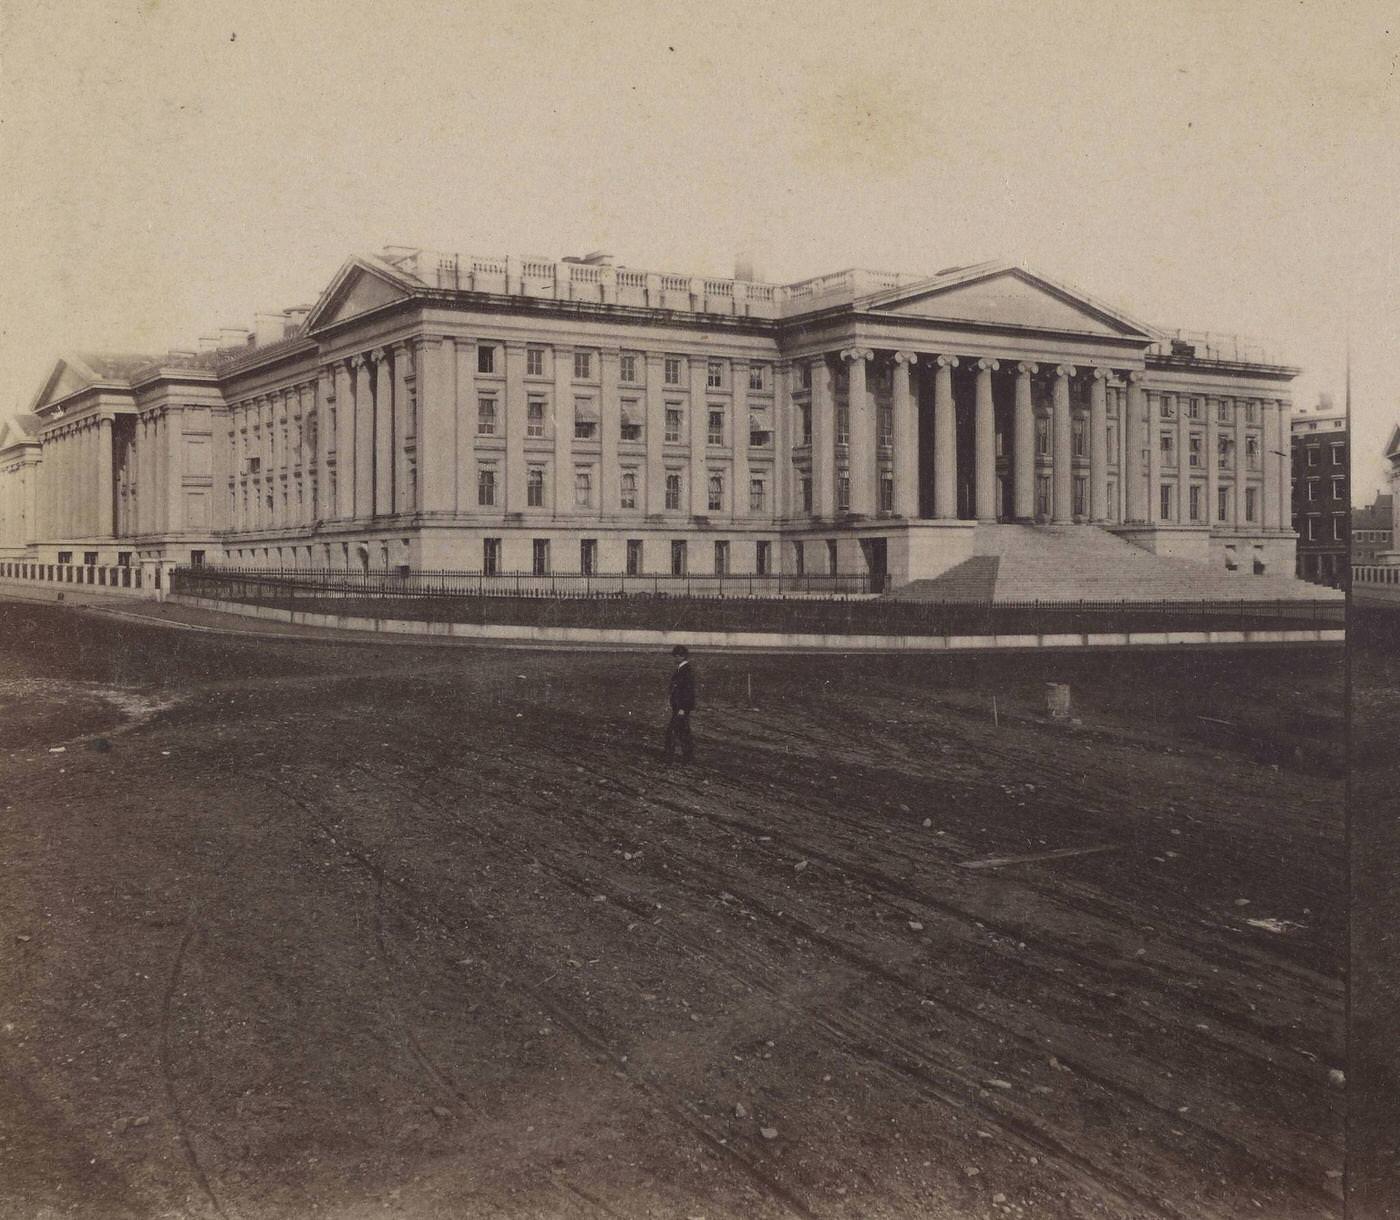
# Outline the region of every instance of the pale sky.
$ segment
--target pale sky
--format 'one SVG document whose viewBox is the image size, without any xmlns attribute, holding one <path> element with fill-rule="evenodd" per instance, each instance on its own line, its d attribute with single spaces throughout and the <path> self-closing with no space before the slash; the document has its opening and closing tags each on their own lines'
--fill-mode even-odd
<svg viewBox="0 0 1400 1220">
<path fill-rule="evenodd" d="M 1379 451 L 1400 412 L 1400 6 L 1391 0 L 1209 0 L 872 3 L 586 0 L 549 3 L 391 0 L 0 0 L 0 416 L 27 405 L 64 349 L 167 350 L 218 326 L 251 326 L 254 311 L 312 302 L 347 256 L 395 243 L 489 254 L 572 255 L 603 247 L 628 266 L 725 276 L 739 251 L 756 250 L 764 277 L 784 282 L 850 266 L 917 272 L 998 257 L 1018 259 L 1156 325 L 1230 331 L 1267 339 L 1286 362 L 1301 365 L 1294 408 L 1343 391 L 1346 334 L 1351 327 L 1357 499 L 1368 503 L 1380 481 Z"/>
</svg>

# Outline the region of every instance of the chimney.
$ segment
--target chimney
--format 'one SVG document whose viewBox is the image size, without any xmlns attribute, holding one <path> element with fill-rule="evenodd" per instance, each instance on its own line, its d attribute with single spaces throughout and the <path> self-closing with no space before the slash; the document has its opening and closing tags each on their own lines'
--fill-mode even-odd
<svg viewBox="0 0 1400 1220">
<path fill-rule="evenodd" d="M 255 341 L 258 346 L 263 346 L 278 342 L 285 337 L 286 325 L 286 317 L 282 312 L 257 312 L 254 317 L 255 325 Z"/>
<path fill-rule="evenodd" d="M 252 338 L 252 332 L 242 328 L 227 328 L 221 327 L 219 331 L 218 346 L 220 350 L 247 346 Z"/>
<path fill-rule="evenodd" d="M 311 306 L 300 306 L 285 310 L 285 334 L 288 338 L 293 335 L 295 331 L 303 325 L 311 310 Z"/>
<path fill-rule="evenodd" d="M 612 266 L 614 256 L 610 253 L 599 250 L 590 252 L 582 257 L 581 262 L 587 265 L 598 266 Z"/>
<path fill-rule="evenodd" d="M 220 345 L 220 339 L 218 334 L 201 336 L 198 341 L 198 350 L 202 352 L 216 351 Z"/>
</svg>

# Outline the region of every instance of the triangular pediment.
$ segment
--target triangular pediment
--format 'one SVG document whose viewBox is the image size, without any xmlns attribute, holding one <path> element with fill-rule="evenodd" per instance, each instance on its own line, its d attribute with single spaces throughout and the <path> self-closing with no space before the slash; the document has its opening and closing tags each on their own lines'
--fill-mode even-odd
<svg viewBox="0 0 1400 1220">
<path fill-rule="evenodd" d="M 1385 450 L 1385 457 L 1389 460 L 1393 461 L 1400 457 L 1400 424 L 1393 431 Z"/>
<path fill-rule="evenodd" d="M 359 257 L 346 262 L 308 316 L 304 328 L 307 332 L 384 307 L 411 295 L 413 284 L 387 265 L 375 260 Z"/>
<path fill-rule="evenodd" d="M 865 303 L 870 310 L 940 321 L 974 323 L 981 326 L 1003 326 L 1018 330 L 1035 330 L 1119 338 L 1151 339 L 1150 330 L 1118 311 L 1018 266 L 999 264 L 949 273 L 929 280 L 876 294 Z"/>
<path fill-rule="evenodd" d="M 58 360 L 45 383 L 29 408 L 31 414 L 37 413 L 50 404 L 61 400 L 99 381 L 97 374 L 77 357 L 69 356 Z"/>
</svg>

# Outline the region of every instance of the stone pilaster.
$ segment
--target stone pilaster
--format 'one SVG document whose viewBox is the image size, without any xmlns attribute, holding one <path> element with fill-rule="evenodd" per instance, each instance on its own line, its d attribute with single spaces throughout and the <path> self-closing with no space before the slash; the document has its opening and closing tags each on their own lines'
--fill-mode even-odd
<svg viewBox="0 0 1400 1220">
<path fill-rule="evenodd" d="M 995 417 L 991 374 L 999 368 L 999 361 L 983 358 L 976 361 L 974 433 L 974 495 L 976 520 L 994 523 L 999 516 L 996 493 Z"/>
<path fill-rule="evenodd" d="M 689 463 L 688 478 L 690 498 L 690 513 L 694 516 L 707 516 L 708 467 L 706 447 L 708 422 L 707 382 L 707 361 L 701 356 L 692 355 L 688 362 L 689 372 Z"/>
<path fill-rule="evenodd" d="M 457 434 L 456 370 L 448 366 L 456 362 L 455 344 L 439 334 L 420 338 L 416 354 L 416 385 L 418 405 L 417 439 L 419 502 L 421 512 L 447 514 L 453 511 L 456 497 L 455 470 Z"/>
<path fill-rule="evenodd" d="M 1278 463 L 1279 477 L 1278 484 L 1279 506 L 1278 529 L 1291 532 L 1292 525 L 1291 403 L 1282 398 L 1278 402 L 1278 419 L 1279 439 L 1278 452 L 1274 456 Z M 1400 547 L 1400 528 L 1392 533 L 1393 547 Z M 1400 510 L 1400 495 L 1393 502 L 1397 510 Z"/>
<path fill-rule="evenodd" d="M 1204 397 L 1203 408 L 1206 414 L 1205 458 L 1206 464 L 1206 521 L 1212 528 L 1225 523 L 1221 520 L 1218 510 L 1220 480 L 1219 475 L 1220 470 L 1218 450 L 1219 444 L 1218 401 L 1213 397 Z"/>
<path fill-rule="evenodd" d="M 620 453 L 621 431 L 619 384 L 620 350 L 615 348 L 607 347 L 599 350 L 599 424 L 600 446 L 598 516 L 616 514 L 620 509 Z M 521 461 L 523 479 L 523 451 Z"/>
<path fill-rule="evenodd" d="M 1013 423 L 1013 509 L 1015 520 L 1023 522 L 1033 521 L 1035 514 L 1035 425 L 1032 388 L 1032 377 L 1038 370 L 1038 365 L 1031 362 L 1019 362 L 1016 367 L 1016 375 Z"/>
<path fill-rule="evenodd" d="M 554 470 L 553 511 L 556 518 L 572 515 L 574 501 L 572 443 L 574 424 L 574 410 L 572 377 L 573 347 L 555 346 L 552 354 L 555 378 L 554 403 Z"/>
<path fill-rule="evenodd" d="M 98 425 L 97 476 L 96 482 L 97 496 L 97 536 L 103 539 L 111 539 L 114 534 L 113 512 L 115 492 L 113 474 L 113 461 L 112 418 L 103 416 Z"/>
<path fill-rule="evenodd" d="M 958 365 L 957 356 L 945 355 L 936 356 L 934 386 L 934 459 L 935 471 L 934 488 L 935 518 L 945 520 L 956 519 L 958 515 L 957 492 L 956 408 L 953 396 L 951 370 Z"/>
<path fill-rule="evenodd" d="M 371 475 L 373 512 L 375 516 L 388 516 L 394 512 L 394 482 L 393 381 L 387 350 L 380 348 L 370 353 L 373 364 L 373 434 L 374 456 Z"/>
<path fill-rule="evenodd" d="M 664 458 L 665 404 L 663 383 L 664 357 L 663 353 L 648 351 L 645 356 L 645 424 L 644 435 L 646 450 L 645 502 L 647 516 L 660 516 L 665 510 L 665 467 Z"/>
<path fill-rule="evenodd" d="M 740 360 L 731 361 L 733 415 L 731 437 L 733 486 L 731 500 L 732 517 L 740 519 L 749 517 L 749 498 L 751 474 L 749 448 L 750 428 L 748 398 L 749 362 Z"/>
<path fill-rule="evenodd" d="M 849 510 L 853 515 L 869 518 L 875 514 L 877 499 L 876 483 L 877 479 L 878 423 L 868 386 L 867 369 L 874 352 L 864 348 L 850 348 L 841 352 L 841 358 L 847 365 L 847 405 L 849 427 L 847 467 L 850 491 Z"/>
<path fill-rule="evenodd" d="M 1124 477 L 1129 523 L 1142 524 L 1150 520 L 1143 466 L 1144 437 L 1148 430 L 1146 426 L 1146 394 L 1142 384 L 1143 373 L 1134 369 L 1127 374 L 1126 415 L 1124 425 L 1126 447 Z"/>
<path fill-rule="evenodd" d="M 1070 378 L 1077 372 L 1074 365 L 1061 364 L 1055 368 L 1052 403 L 1052 524 L 1068 524 L 1073 522 L 1072 503 L 1073 477 L 1072 422 L 1070 400 Z"/>
<path fill-rule="evenodd" d="M 185 529 L 183 495 L 184 463 L 183 406 L 171 404 L 165 408 L 164 419 L 164 480 L 166 524 L 164 529 L 167 534 L 179 532 Z"/>
<path fill-rule="evenodd" d="M 504 432 L 506 447 L 504 469 L 504 506 L 507 513 L 523 513 L 527 507 L 525 441 L 527 409 L 524 375 L 527 352 L 525 344 L 517 342 L 505 343 L 505 388 L 500 408 L 500 425 Z M 608 465 L 605 452 L 604 468 Z M 616 454 L 615 443 L 612 452 Z"/>
<path fill-rule="evenodd" d="M 1189 462 L 1189 443 L 1190 433 L 1188 415 L 1189 396 L 1175 394 L 1176 448 L 1178 479 L 1176 522 L 1183 525 L 1190 523 L 1189 500 L 1189 491 L 1191 484 L 1191 472 Z"/>
<path fill-rule="evenodd" d="M 1089 443 L 1090 472 L 1089 479 L 1089 516 L 1092 523 L 1103 524 L 1110 520 L 1111 510 L 1108 500 L 1108 466 L 1109 462 L 1107 428 L 1107 381 L 1111 374 L 1107 368 L 1094 368 L 1090 385 Z"/>
<path fill-rule="evenodd" d="M 894 513 L 911 521 L 919 516 L 918 428 L 914 393 L 911 381 L 918 357 L 913 353 L 896 350 L 891 357 L 892 417 L 894 472 Z"/>
<path fill-rule="evenodd" d="M 832 372 L 827 358 L 823 355 L 812 359 L 810 404 L 811 422 L 811 471 L 813 495 L 813 516 L 828 519 L 834 516 L 836 500 L 835 427 L 835 399 L 832 383 Z"/>
<path fill-rule="evenodd" d="M 1235 490 L 1234 524 L 1237 531 L 1247 528 L 1246 505 L 1246 491 L 1248 484 L 1248 471 L 1246 434 L 1246 405 L 1243 399 L 1235 399 L 1233 403 L 1234 429 L 1234 441 L 1233 446 Z"/>
</svg>

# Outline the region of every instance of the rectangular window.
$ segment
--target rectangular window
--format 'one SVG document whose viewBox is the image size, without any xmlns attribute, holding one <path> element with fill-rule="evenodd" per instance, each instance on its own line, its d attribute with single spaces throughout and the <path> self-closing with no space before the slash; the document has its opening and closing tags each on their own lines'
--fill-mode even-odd
<svg viewBox="0 0 1400 1220">
<path fill-rule="evenodd" d="M 766 511 L 766 484 L 764 478 L 751 478 L 750 486 L 749 506 L 751 511 Z"/>
<path fill-rule="evenodd" d="M 1172 399 L 1166 395 L 1160 396 L 1160 417 L 1164 419 L 1169 419 L 1174 417 L 1174 409 Z"/>
<path fill-rule="evenodd" d="M 1344 526 L 1342 517 L 1334 517 L 1332 522 L 1333 526 L 1333 541 L 1344 541 Z"/>
<path fill-rule="evenodd" d="M 665 479 L 665 508 L 672 511 L 679 510 L 681 506 L 681 475 L 677 472 L 667 472 Z"/>
<path fill-rule="evenodd" d="M 497 575 L 500 566 L 501 538 L 483 538 L 483 551 L 482 572 L 486 575 Z"/>
<path fill-rule="evenodd" d="M 1189 488 L 1188 509 L 1191 522 L 1199 522 L 1201 518 L 1201 485 L 1192 483 Z"/>
<path fill-rule="evenodd" d="M 1222 399 L 1217 403 L 1217 418 L 1219 422 L 1229 422 L 1231 418 L 1231 409 L 1229 401 Z"/>
<path fill-rule="evenodd" d="M 1200 468 L 1202 461 L 1203 437 L 1198 433 L 1194 433 L 1189 436 L 1188 442 L 1189 448 L 1189 467 Z"/>
<path fill-rule="evenodd" d="M 628 539 L 626 545 L 626 574 L 630 576 L 639 576 L 643 569 L 643 542 L 639 539 Z"/>
<path fill-rule="evenodd" d="M 888 513 L 893 511 L 894 487 L 893 475 L 888 472 L 882 472 L 879 479 L 879 498 L 878 511 Z"/>
<path fill-rule="evenodd" d="M 749 433 L 749 448 L 767 448 L 771 443 L 772 434 L 765 426 L 754 420 Z"/>
<path fill-rule="evenodd" d="M 1218 436 L 1217 441 L 1217 463 L 1219 469 L 1228 469 L 1230 465 L 1230 457 L 1232 446 L 1230 438 L 1225 436 Z"/>
<path fill-rule="evenodd" d="M 1173 487 L 1169 484 L 1162 484 L 1159 489 L 1160 495 L 1160 520 L 1167 521 L 1172 520 L 1172 495 Z"/>
<path fill-rule="evenodd" d="M 1249 469 L 1259 469 L 1261 460 L 1260 439 L 1258 435 L 1252 434 L 1246 436 L 1246 451 Z"/>
<path fill-rule="evenodd" d="M 769 575 L 771 568 L 771 543 L 765 540 L 761 540 L 756 543 L 755 570 L 757 575 Z"/>
<path fill-rule="evenodd" d="M 814 501 L 813 494 L 813 482 L 810 476 L 803 478 L 801 482 L 803 512 L 807 514 L 812 514 Z"/>
<path fill-rule="evenodd" d="M 1072 484 L 1072 515 L 1076 517 L 1084 517 L 1088 516 L 1087 495 L 1087 479 L 1083 476 L 1074 476 Z"/>
<path fill-rule="evenodd" d="M 1256 522 L 1257 516 L 1258 488 L 1248 487 L 1245 490 L 1245 517 L 1248 522 Z"/>
<path fill-rule="evenodd" d="M 637 473 L 632 470 L 626 470 L 622 473 L 620 485 L 620 507 L 624 509 L 635 509 L 637 505 Z"/>
<path fill-rule="evenodd" d="M 724 413 L 723 409 L 711 407 L 708 414 L 708 426 L 707 443 L 711 446 L 724 446 Z"/>
<path fill-rule="evenodd" d="M 721 361 L 709 360 L 707 364 L 707 388 L 721 388 L 723 384 L 723 369 Z"/>
<path fill-rule="evenodd" d="M 755 391 L 763 391 L 766 387 L 766 365 L 755 364 L 750 366 L 749 370 L 748 389 Z"/>
<path fill-rule="evenodd" d="M 1197 397 L 1191 397 L 1188 403 L 1188 418 L 1193 419 L 1197 419 L 1201 418 L 1201 399 Z"/>
<path fill-rule="evenodd" d="M 494 506 L 496 502 L 496 473 L 493 468 L 483 467 L 478 469 L 478 506 Z"/>
<path fill-rule="evenodd" d="M 729 574 L 729 542 L 725 540 L 717 540 L 714 544 L 714 570 L 716 575 L 723 576 Z"/>
<path fill-rule="evenodd" d="M 620 427 L 621 441 L 636 442 L 642 439 L 643 431 L 641 421 L 642 416 L 637 399 L 623 399 L 621 406 L 621 422 Z"/>
<path fill-rule="evenodd" d="M 573 357 L 574 365 L 574 379 L 579 380 L 588 380 L 591 376 L 592 365 L 591 358 L 592 353 L 588 351 L 576 350 Z"/>
<path fill-rule="evenodd" d="M 592 400 L 587 398 L 576 398 L 574 410 L 575 417 L 574 434 L 575 439 L 593 439 L 597 432 L 597 423 L 593 416 Z"/>
<path fill-rule="evenodd" d="M 1317 532 L 1318 520 L 1316 517 L 1309 517 L 1306 522 L 1307 530 L 1307 541 L 1318 541 L 1318 530 Z"/>
<path fill-rule="evenodd" d="M 713 512 L 722 511 L 723 507 L 723 475 L 718 473 L 711 473 L 708 480 L 708 489 L 707 502 L 708 510 Z"/>
<path fill-rule="evenodd" d="M 536 347 L 527 348 L 526 357 L 526 375 L 535 377 L 544 375 L 544 354 L 543 349 Z"/>
<path fill-rule="evenodd" d="M 1345 492 L 1344 486 L 1345 482 L 1343 478 L 1339 476 L 1334 476 L 1331 480 L 1331 497 L 1335 500 L 1344 500 Z"/>
<path fill-rule="evenodd" d="M 1174 432 L 1162 432 L 1160 436 L 1160 449 L 1162 462 L 1166 465 L 1173 465 L 1175 461 L 1175 443 Z"/>
<path fill-rule="evenodd" d="M 549 539 L 532 539 L 532 570 L 535 575 L 547 575 L 550 569 L 549 556 Z"/>
<path fill-rule="evenodd" d="M 1035 430 L 1036 444 L 1036 452 L 1038 456 L 1048 456 L 1050 451 L 1050 420 L 1044 416 L 1037 416 Z"/>
<path fill-rule="evenodd" d="M 84 566 L 96 566 L 98 562 L 98 551 L 85 551 L 83 562 Z"/>
<path fill-rule="evenodd" d="M 810 446 L 812 442 L 812 416 L 810 404 L 803 404 L 799 407 L 801 420 L 801 445 Z"/>
<path fill-rule="evenodd" d="M 893 413 L 891 406 L 881 405 L 878 410 L 878 442 L 880 446 L 888 447 L 892 445 Z"/>
<path fill-rule="evenodd" d="M 1249 424 L 1255 424 L 1257 420 L 1258 403 L 1251 401 L 1246 404 L 1245 408 L 1246 422 Z"/>
<path fill-rule="evenodd" d="M 801 541 L 797 541 L 794 545 L 794 562 L 795 574 L 799 576 L 805 576 L 805 544 Z"/>
<path fill-rule="evenodd" d="M 1345 460 L 1344 455 L 1344 446 L 1340 444 L 1333 444 L 1331 447 L 1331 458 L 1333 466 L 1339 466 L 1344 465 Z"/>
<path fill-rule="evenodd" d="M 531 467 L 527 473 L 527 507 L 544 507 L 544 470 L 540 467 Z"/>
<path fill-rule="evenodd" d="M 637 359 L 635 354 L 624 353 L 620 356 L 619 375 L 621 381 L 632 383 L 638 380 L 636 373 L 637 367 Z"/>
<path fill-rule="evenodd" d="M 477 371 L 481 374 L 493 374 L 495 370 L 495 347 L 483 344 L 478 346 L 477 351 L 478 360 Z"/>
<path fill-rule="evenodd" d="M 543 399 L 538 397 L 530 397 L 527 403 L 527 437 L 543 437 L 545 433 L 545 403 Z"/>
<path fill-rule="evenodd" d="M 833 539 L 826 542 L 828 566 L 828 573 L 835 575 L 838 571 L 838 545 L 837 541 Z"/>
<path fill-rule="evenodd" d="M 1050 516 L 1051 481 L 1048 475 L 1039 475 L 1036 480 L 1036 510 L 1037 516 L 1046 517 Z"/>
<path fill-rule="evenodd" d="M 580 573 L 589 576 L 596 574 L 597 550 L 597 539 L 581 539 L 580 544 Z"/>
<path fill-rule="evenodd" d="M 592 478 L 591 471 L 586 469 L 578 469 L 575 475 L 575 507 L 590 507 L 592 499 Z"/>
<path fill-rule="evenodd" d="M 477 432 L 479 436 L 494 436 L 496 432 L 496 402 L 494 398 L 488 397 L 483 397 L 478 399 L 478 427 Z"/>
<path fill-rule="evenodd" d="M 1319 485 L 1319 481 L 1315 479 L 1311 479 L 1306 482 L 1307 493 L 1306 497 L 1308 501 L 1315 501 L 1318 499 Z"/>
<path fill-rule="evenodd" d="M 677 357 L 667 356 L 664 361 L 664 383 L 670 385 L 676 385 L 681 383 L 681 359 Z"/>
<path fill-rule="evenodd" d="M 1086 434 L 1085 419 L 1076 417 L 1072 422 L 1072 456 L 1077 457 L 1083 457 L 1087 455 L 1086 444 Z"/>
<path fill-rule="evenodd" d="M 683 540 L 671 540 L 671 575 L 676 576 L 686 576 L 687 564 L 687 543 Z"/>
<path fill-rule="evenodd" d="M 850 415 L 848 406 L 843 404 L 836 407 L 836 445 L 845 446 L 849 444 Z"/>
<path fill-rule="evenodd" d="M 838 475 L 837 482 L 837 509 L 843 511 L 848 511 L 850 504 L 850 479 L 847 473 L 843 472 Z"/>
<path fill-rule="evenodd" d="M 1307 450 L 1307 466 L 1314 467 L 1320 464 L 1320 451 L 1318 447 L 1314 446 L 1310 446 Z"/>
<path fill-rule="evenodd" d="M 665 434 L 664 439 L 666 443 L 677 443 L 681 442 L 682 426 L 682 412 L 679 405 L 667 405 L 665 412 Z"/>
<path fill-rule="evenodd" d="M 811 364 L 804 362 L 801 366 L 800 383 L 802 388 L 810 390 L 812 386 L 813 369 Z"/>
<path fill-rule="evenodd" d="M 1229 520 L 1229 488 L 1225 487 L 1218 488 L 1217 505 L 1217 521 L 1224 522 Z"/>
</svg>

